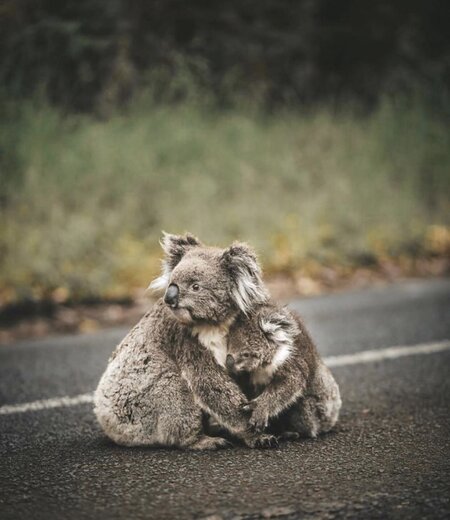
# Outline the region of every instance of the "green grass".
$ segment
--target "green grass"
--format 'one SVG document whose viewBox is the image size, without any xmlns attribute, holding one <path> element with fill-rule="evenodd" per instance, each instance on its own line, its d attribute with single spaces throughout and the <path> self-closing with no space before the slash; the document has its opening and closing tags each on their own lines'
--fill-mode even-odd
<svg viewBox="0 0 450 520">
<path fill-rule="evenodd" d="M 311 258 L 323 263 L 354 262 L 382 254 L 396 255 L 420 251 L 429 226 L 448 226 L 450 213 L 450 134 L 445 126 L 419 104 L 385 102 L 369 116 L 358 116 L 349 111 L 334 113 L 325 109 L 312 112 L 280 111 L 271 115 L 237 109 L 226 111 L 201 108 L 198 103 L 159 107 L 140 99 L 124 114 L 117 114 L 104 123 L 88 116 L 65 115 L 43 103 L 32 102 L 4 105 L 0 126 L 1 209 L 0 238 L 0 302 L 49 297 L 55 289 L 74 298 L 123 296 L 148 283 L 158 269 L 160 231 L 180 232 L 189 230 L 208 243 L 226 244 L 236 238 L 254 244 L 268 269 L 292 269 Z"/>
</svg>

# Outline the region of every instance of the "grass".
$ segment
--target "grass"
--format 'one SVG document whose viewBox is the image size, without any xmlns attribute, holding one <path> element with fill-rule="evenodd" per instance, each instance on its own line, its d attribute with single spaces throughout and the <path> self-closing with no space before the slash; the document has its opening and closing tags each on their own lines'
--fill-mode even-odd
<svg viewBox="0 0 450 520">
<path fill-rule="evenodd" d="M 175 106 L 157 106 L 140 98 L 126 113 L 117 113 L 105 122 L 86 115 L 65 115 L 42 102 L 4 103 L 0 127 L 1 222 L 0 227 L 0 303 L 52 297 L 79 299 L 89 297 L 115 298 L 129 296 L 136 287 L 146 286 L 160 267 L 158 240 L 162 229 L 172 232 L 192 231 L 208 243 L 226 244 L 235 238 L 248 241 L 258 249 L 267 270 L 291 270 L 312 259 L 321 263 L 355 263 L 385 255 L 418 254 L 435 245 L 435 235 L 445 234 L 450 218 L 450 135 L 444 123 L 432 115 L 420 104 L 385 102 L 369 116 L 359 116 L 349 111 L 333 112 L 325 108 L 314 112 L 280 111 L 270 115 L 243 109 L 220 111 L 191 103 Z"/>
</svg>

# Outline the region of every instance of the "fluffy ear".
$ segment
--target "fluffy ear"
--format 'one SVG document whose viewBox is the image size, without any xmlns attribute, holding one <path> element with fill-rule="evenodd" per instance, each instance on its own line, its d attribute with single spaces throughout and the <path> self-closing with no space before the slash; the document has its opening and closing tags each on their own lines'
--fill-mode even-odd
<svg viewBox="0 0 450 520">
<path fill-rule="evenodd" d="M 276 351 L 271 364 L 275 370 L 288 359 L 293 349 L 296 336 L 302 332 L 295 320 L 285 308 L 281 311 L 277 311 L 263 312 L 259 318 L 259 325 L 264 334 L 271 343 L 275 345 Z"/>
<path fill-rule="evenodd" d="M 173 235 L 164 232 L 163 237 L 161 241 L 161 245 L 165 255 L 164 261 L 170 270 L 171 272 L 180 261 L 187 251 L 193 247 L 199 246 L 203 245 L 196 237 L 189 233 L 182 235 Z"/>
<path fill-rule="evenodd" d="M 190 248 L 203 245 L 196 237 L 189 233 L 182 235 L 174 235 L 163 232 L 163 236 L 160 243 L 165 255 L 165 257 L 162 263 L 162 272 L 161 276 L 154 280 L 149 287 L 153 289 L 163 289 L 167 286 L 171 272 Z"/>
<path fill-rule="evenodd" d="M 249 246 L 243 243 L 234 243 L 222 253 L 221 262 L 231 279 L 232 285 L 232 296 L 238 308 L 245 314 L 251 311 L 255 305 L 263 303 L 267 301 L 268 297 L 267 291 L 261 278 L 261 270 L 255 253 Z"/>
</svg>

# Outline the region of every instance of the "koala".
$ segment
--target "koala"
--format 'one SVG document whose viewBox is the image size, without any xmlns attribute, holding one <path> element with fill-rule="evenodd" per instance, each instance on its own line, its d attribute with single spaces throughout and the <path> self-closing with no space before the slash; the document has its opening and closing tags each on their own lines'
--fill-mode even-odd
<svg viewBox="0 0 450 520">
<path fill-rule="evenodd" d="M 243 390 L 248 399 L 253 399 L 259 394 L 271 379 L 278 366 L 282 364 L 287 353 L 283 340 L 293 337 L 298 331 L 296 322 L 292 320 L 286 312 L 280 312 L 276 306 L 272 304 L 259 305 L 250 316 L 235 321 L 230 329 L 227 350 L 226 366 L 229 372 Z M 273 323 L 273 330 L 269 329 L 266 324 Z"/>
<path fill-rule="evenodd" d="M 165 289 L 165 293 L 126 336 L 113 353 L 103 374 L 94 395 L 94 409 L 98 422 L 107 436 L 117 443 L 126 446 L 165 446 L 196 450 L 217 449 L 229 445 L 227 438 L 208 435 L 204 427 L 204 414 L 208 414 L 222 427 L 250 447 L 270 447 L 276 444 L 273 435 L 249 432 L 249 413 L 245 408 L 248 399 L 226 370 L 227 341 L 231 325 L 238 319 L 243 320 L 255 307 L 268 301 L 268 295 L 261 278 L 261 272 L 255 253 L 246 244 L 236 243 L 225 249 L 205 246 L 191 234 L 180 236 L 164 234 L 161 244 L 164 252 L 163 271 L 161 276 L 150 285 L 154 288 Z"/>
<path fill-rule="evenodd" d="M 253 411 L 249 423 L 256 431 L 271 431 L 285 438 L 294 438 L 302 436 L 315 438 L 319 433 L 329 431 L 337 422 L 341 405 L 339 389 L 331 373 L 321 360 L 314 344 L 300 319 L 286 308 L 281 309 L 270 303 L 257 306 L 248 318 L 238 318 L 233 324 L 230 330 L 226 365 L 250 401 L 244 408 Z"/>
</svg>

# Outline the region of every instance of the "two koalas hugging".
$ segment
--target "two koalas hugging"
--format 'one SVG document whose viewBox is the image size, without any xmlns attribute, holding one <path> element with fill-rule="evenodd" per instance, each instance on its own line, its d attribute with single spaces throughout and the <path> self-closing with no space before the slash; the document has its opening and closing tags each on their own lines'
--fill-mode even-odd
<svg viewBox="0 0 450 520">
<path fill-rule="evenodd" d="M 272 302 L 262 280 L 261 271 L 256 255 L 246 244 L 236 243 L 225 249 L 206 246 L 190 234 L 180 236 L 165 234 L 162 240 L 164 253 L 163 274 L 152 284 L 154 288 L 165 289 L 165 293 L 121 342 L 112 355 L 95 393 L 95 414 L 106 435 L 119 444 L 127 446 L 161 446 L 200 450 L 217 449 L 236 442 L 252 448 L 276 446 L 279 438 L 314 437 L 331 429 L 338 419 L 341 401 L 338 385 L 320 357 L 312 340 L 299 317 Z"/>
</svg>

